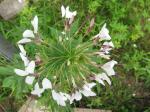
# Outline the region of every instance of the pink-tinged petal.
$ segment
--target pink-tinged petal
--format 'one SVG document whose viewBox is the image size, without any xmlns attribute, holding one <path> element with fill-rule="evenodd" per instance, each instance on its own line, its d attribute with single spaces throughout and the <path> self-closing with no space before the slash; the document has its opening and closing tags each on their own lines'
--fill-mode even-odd
<svg viewBox="0 0 150 112">
<path fill-rule="evenodd" d="M 34 29 L 34 33 L 37 33 L 38 31 L 38 17 L 36 15 L 33 20 L 32 19 L 31 23 Z"/>
<path fill-rule="evenodd" d="M 33 31 L 31 30 L 25 30 L 23 34 L 23 37 L 26 38 L 34 38 L 35 37 Z"/>
<path fill-rule="evenodd" d="M 42 81 L 43 90 L 44 89 L 52 89 L 52 86 L 51 81 L 46 78 L 45 77 Z"/>
<path fill-rule="evenodd" d="M 20 52 L 20 56 L 23 61 L 25 66 L 26 66 L 30 63 L 29 62 L 28 58 L 21 53 Z"/>
<path fill-rule="evenodd" d="M 26 72 L 30 74 L 33 74 L 35 69 L 35 61 L 31 61 L 26 68 Z"/>
<path fill-rule="evenodd" d="M 26 71 L 18 69 L 14 69 L 14 71 L 17 75 L 22 76 L 27 76 L 28 74 Z"/>
<path fill-rule="evenodd" d="M 98 34 L 93 38 L 96 39 L 94 38 L 99 38 L 101 40 L 111 40 L 111 38 L 109 34 L 109 31 L 106 27 L 106 23 L 105 23 L 99 33 L 100 34 Z"/>
<path fill-rule="evenodd" d="M 23 38 L 25 39 L 20 39 L 22 40 L 18 41 L 18 44 L 24 44 L 28 43 L 32 41 L 31 39 Z"/>
<path fill-rule="evenodd" d="M 32 85 L 35 78 L 34 76 L 28 76 L 25 78 L 25 82 L 30 85 Z"/>
</svg>

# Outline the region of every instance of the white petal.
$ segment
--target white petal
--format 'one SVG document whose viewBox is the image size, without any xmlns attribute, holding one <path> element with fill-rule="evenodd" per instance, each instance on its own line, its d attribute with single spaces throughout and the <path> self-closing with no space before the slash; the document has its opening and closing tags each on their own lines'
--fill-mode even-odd
<svg viewBox="0 0 150 112">
<path fill-rule="evenodd" d="M 110 86 L 111 84 L 110 78 L 104 73 L 102 73 L 95 76 L 96 79 L 95 80 L 102 84 L 103 85 L 105 85 L 103 81 L 103 80 L 107 81 L 107 82 Z M 101 82 L 102 82 L 103 83 L 101 83 Z"/>
<path fill-rule="evenodd" d="M 25 82 L 30 85 L 32 85 L 35 78 L 34 76 L 28 76 L 25 78 Z"/>
<path fill-rule="evenodd" d="M 62 94 L 61 96 L 58 92 L 57 94 L 55 90 L 52 90 L 52 95 L 53 99 L 57 102 L 57 104 L 62 106 L 66 106 L 66 104 L 62 96 Z"/>
<path fill-rule="evenodd" d="M 66 11 L 64 6 L 62 4 L 61 9 L 62 17 L 66 17 L 65 16 Z"/>
<path fill-rule="evenodd" d="M 23 46 L 24 45 L 20 45 L 20 43 L 18 46 L 21 52 L 24 56 L 26 56 L 26 52 Z"/>
<path fill-rule="evenodd" d="M 94 79 L 97 81 L 104 86 L 105 86 L 105 84 L 102 79 L 98 78 Z"/>
<path fill-rule="evenodd" d="M 90 88 L 92 88 L 97 84 L 93 82 L 91 83 L 87 83 L 83 85 L 83 89 L 90 90 L 92 89 Z"/>
<path fill-rule="evenodd" d="M 85 84 L 90 88 L 92 88 L 97 84 L 93 82 L 91 83 L 89 83 Z"/>
<path fill-rule="evenodd" d="M 74 17 L 75 15 L 76 17 L 77 12 L 75 11 L 73 12 L 69 11 L 69 5 L 66 9 L 66 18 L 70 19 Z"/>
<path fill-rule="evenodd" d="M 100 76 L 101 79 L 106 80 L 109 85 L 111 85 L 111 82 L 109 77 L 104 73 L 103 72 Z"/>
<path fill-rule="evenodd" d="M 102 40 L 110 40 L 111 38 L 109 34 L 109 31 L 106 27 L 106 23 L 105 23 L 102 28 L 99 34 L 99 36 L 101 39 Z"/>
<path fill-rule="evenodd" d="M 41 96 L 41 95 L 44 91 L 44 89 L 39 87 L 39 84 L 37 82 L 34 87 L 34 89 L 31 93 L 31 94 L 36 95 L 39 97 Z"/>
<path fill-rule="evenodd" d="M 70 101 L 70 104 L 72 104 L 74 99 L 71 95 L 64 93 L 63 93 L 66 98 Z"/>
<path fill-rule="evenodd" d="M 35 65 L 35 61 L 31 61 L 26 68 L 26 72 L 30 73 L 28 74 L 33 74 L 34 73 Z"/>
<path fill-rule="evenodd" d="M 64 101 L 68 100 L 67 99 L 66 95 L 65 94 L 65 93 L 60 92 L 59 94 L 61 95 Z"/>
<path fill-rule="evenodd" d="M 94 35 L 94 39 L 97 38 L 99 38 L 101 40 L 110 40 L 111 38 L 109 34 L 109 31 L 106 27 L 106 23 L 105 23 L 99 33 L 99 35 L 98 33 L 95 37 Z"/>
<path fill-rule="evenodd" d="M 21 53 L 20 52 L 20 56 L 23 61 L 25 66 L 26 66 L 30 63 L 29 62 L 28 58 Z"/>
<path fill-rule="evenodd" d="M 78 91 L 76 91 L 74 95 L 74 99 L 77 101 L 80 101 L 82 98 L 82 96 L 80 92 Z"/>
<path fill-rule="evenodd" d="M 115 72 L 113 68 L 116 63 L 117 65 L 117 62 L 113 60 L 111 61 L 106 63 L 101 67 L 108 75 L 109 76 L 115 75 Z"/>
<path fill-rule="evenodd" d="M 38 31 L 38 17 L 36 15 L 32 21 L 31 20 L 31 24 L 32 24 L 34 29 L 34 33 L 37 33 Z"/>
<path fill-rule="evenodd" d="M 55 101 L 59 100 L 58 99 L 58 95 L 55 90 L 52 90 L 52 96 Z"/>
<path fill-rule="evenodd" d="M 28 74 L 26 71 L 18 69 L 15 69 L 14 71 L 17 75 L 22 76 L 27 76 Z"/>
<path fill-rule="evenodd" d="M 25 30 L 23 34 L 23 37 L 26 38 L 34 38 L 35 37 L 33 31 L 29 30 Z"/>
<path fill-rule="evenodd" d="M 52 86 L 51 81 L 46 78 L 44 78 L 42 82 L 43 89 L 52 89 Z"/>
<path fill-rule="evenodd" d="M 74 15 L 72 16 L 76 16 L 77 12 L 78 11 L 74 11 L 72 14 Z"/>
<path fill-rule="evenodd" d="M 80 90 L 83 95 L 87 97 L 92 96 L 96 96 L 96 94 L 90 90 L 87 90 L 83 89 L 85 90 Z"/>
<path fill-rule="evenodd" d="M 19 42 L 18 40 L 18 44 L 23 44 L 31 42 L 31 39 L 23 38 L 25 39 L 21 39 Z"/>
<path fill-rule="evenodd" d="M 87 97 L 90 96 L 96 96 L 96 94 L 95 93 L 91 91 L 91 88 L 95 86 L 97 84 L 95 83 L 87 83 L 83 85 L 83 89 L 79 91 L 83 94 L 83 95 Z"/>
</svg>

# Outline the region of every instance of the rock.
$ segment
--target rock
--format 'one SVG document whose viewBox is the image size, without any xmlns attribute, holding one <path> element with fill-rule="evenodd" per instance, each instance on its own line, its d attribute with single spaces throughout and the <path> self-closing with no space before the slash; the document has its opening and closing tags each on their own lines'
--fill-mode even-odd
<svg viewBox="0 0 150 112">
<path fill-rule="evenodd" d="M 0 55 L 1 55 L 5 57 L 9 60 L 13 58 L 13 56 L 16 52 L 17 51 L 13 44 L 12 44 L 8 41 L 1 36 L 3 35 L 0 35 Z"/>
<path fill-rule="evenodd" d="M 37 105 L 37 101 L 35 99 L 29 98 L 28 99 L 24 105 L 20 108 L 18 112 L 49 112 L 44 108 L 46 107 L 41 107 Z"/>
<path fill-rule="evenodd" d="M 12 18 L 22 10 L 25 5 L 25 1 L 23 0 L 2 0 L 4 1 L 0 2 L 0 15 L 1 15 L 3 19 L 8 20 Z"/>
<path fill-rule="evenodd" d="M 29 98 L 28 99 L 24 105 L 22 106 L 18 112 L 50 112 L 45 108 L 47 107 L 37 105 L 37 101 L 35 99 Z M 113 112 L 111 110 L 107 110 L 95 109 L 90 109 L 80 108 L 76 108 L 75 107 L 74 112 Z"/>
</svg>

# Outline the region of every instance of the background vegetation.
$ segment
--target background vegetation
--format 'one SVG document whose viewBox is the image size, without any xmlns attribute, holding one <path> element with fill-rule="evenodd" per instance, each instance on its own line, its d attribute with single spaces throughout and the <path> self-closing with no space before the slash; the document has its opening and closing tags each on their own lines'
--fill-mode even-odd
<svg viewBox="0 0 150 112">
<path fill-rule="evenodd" d="M 150 0 L 62 0 L 28 0 L 28 4 L 21 13 L 11 20 L 7 21 L 0 19 L 0 32 L 10 41 L 15 44 L 18 40 L 22 38 L 22 33 L 26 28 L 30 28 L 30 20 L 37 14 L 39 18 L 39 25 L 42 38 L 51 38 L 52 33 L 52 27 L 57 28 L 64 26 L 61 22 L 61 15 L 60 8 L 62 4 L 66 6 L 69 5 L 72 10 L 77 10 L 78 14 L 75 20 L 79 20 L 81 24 L 86 20 L 86 25 L 82 28 L 81 33 L 85 32 L 88 27 L 90 19 L 94 16 L 96 21 L 94 28 L 90 34 L 91 37 L 98 33 L 103 24 L 106 22 L 114 43 L 116 47 L 112 53 L 113 59 L 118 61 L 118 64 L 116 68 L 117 74 L 113 79 L 113 85 L 110 87 L 104 88 L 98 85 L 96 90 L 98 94 L 96 97 L 87 99 L 85 98 L 79 103 L 74 104 L 73 106 L 93 108 L 107 109 L 111 109 L 115 112 L 150 112 L 150 18 Z M 14 82 L 11 75 L 11 68 L 6 70 L 5 67 L 9 62 L 2 58 L 0 60 L 0 107 L 2 107 L 9 112 L 15 112 L 18 107 L 25 101 L 26 97 L 23 92 L 29 89 L 25 87 L 23 88 L 19 88 L 20 86 L 15 90 L 14 83 L 19 83 L 22 81 L 21 79 Z"/>
</svg>

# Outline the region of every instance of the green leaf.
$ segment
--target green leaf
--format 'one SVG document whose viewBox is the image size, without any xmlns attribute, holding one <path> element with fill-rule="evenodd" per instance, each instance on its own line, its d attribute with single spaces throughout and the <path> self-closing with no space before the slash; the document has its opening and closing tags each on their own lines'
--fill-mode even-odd
<svg viewBox="0 0 150 112">
<path fill-rule="evenodd" d="M 0 65 L 0 75 L 5 75 L 3 76 L 9 75 L 13 75 L 14 73 L 13 68 L 9 67 L 1 67 Z"/>
<path fill-rule="evenodd" d="M 51 27 L 50 30 L 52 38 L 58 38 L 59 36 L 60 34 L 61 36 L 61 32 L 56 29 Z"/>
<path fill-rule="evenodd" d="M 79 27 L 79 20 L 76 20 L 71 26 L 70 35 L 73 36 L 71 35 L 75 34 L 76 30 L 77 31 Z"/>
<path fill-rule="evenodd" d="M 17 80 L 16 77 L 12 76 L 5 78 L 3 82 L 3 85 L 2 86 L 7 88 L 11 88 L 13 91 L 15 89 L 16 81 Z"/>
</svg>

